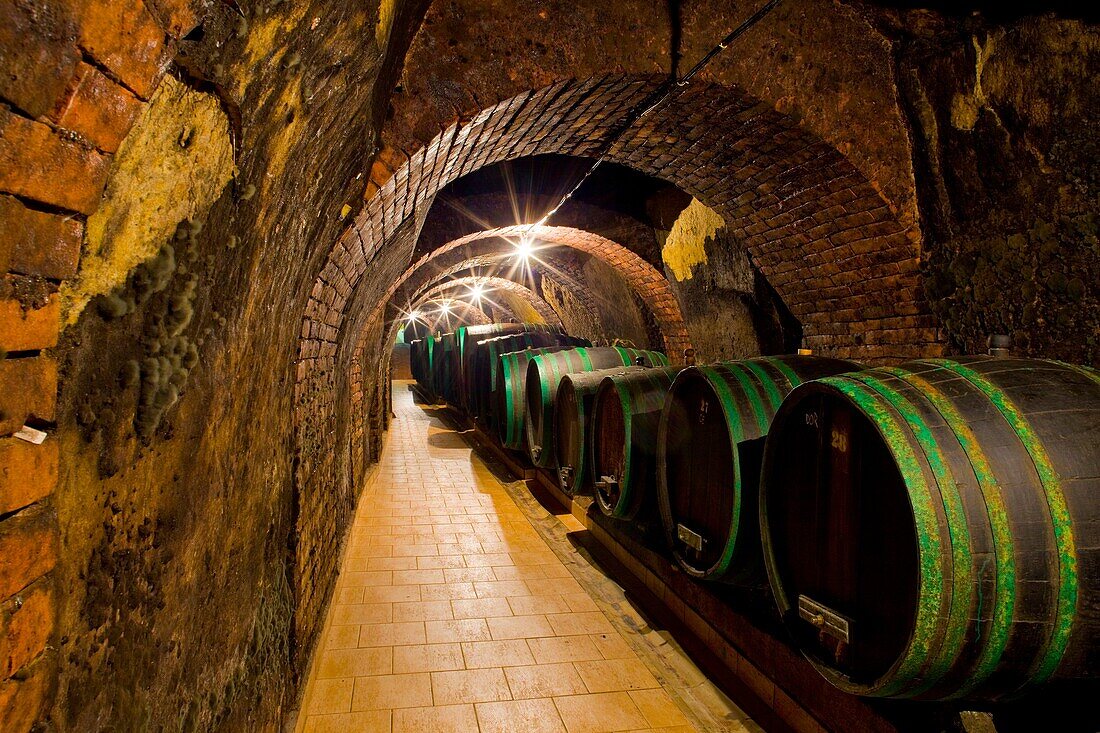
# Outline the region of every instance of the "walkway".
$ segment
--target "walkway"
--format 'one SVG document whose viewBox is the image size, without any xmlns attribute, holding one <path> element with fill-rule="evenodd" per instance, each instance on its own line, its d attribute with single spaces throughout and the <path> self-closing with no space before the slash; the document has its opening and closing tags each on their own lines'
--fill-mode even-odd
<svg viewBox="0 0 1100 733">
<path fill-rule="evenodd" d="M 458 434 L 444 426 L 429 408 L 416 405 L 405 383 L 394 383 L 395 416 L 381 462 L 371 478 L 359 506 L 321 644 L 310 673 L 297 728 L 298 733 L 348 733 L 356 731 L 447 731 L 584 732 L 637 730 L 694 731 L 696 727 L 650 669 L 535 528 L 504 486 Z M 743 715 L 724 714 L 722 730 L 746 730 Z M 586 562 L 563 541 L 569 563 Z"/>
</svg>

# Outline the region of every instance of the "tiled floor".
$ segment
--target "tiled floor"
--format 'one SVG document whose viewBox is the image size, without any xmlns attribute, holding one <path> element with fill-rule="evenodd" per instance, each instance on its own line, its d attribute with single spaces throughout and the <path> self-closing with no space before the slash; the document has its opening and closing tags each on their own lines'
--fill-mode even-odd
<svg viewBox="0 0 1100 733">
<path fill-rule="evenodd" d="M 380 731 L 587 732 L 640 730 L 691 731 L 696 729 L 633 649 L 541 537 L 503 487 L 460 437 L 415 403 L 403 384 L 394 384 L 394 419 L 383 456 L 360 503 L 323 638 L 309 677 L 297 729 L 301 733 Z"/>
</svg>

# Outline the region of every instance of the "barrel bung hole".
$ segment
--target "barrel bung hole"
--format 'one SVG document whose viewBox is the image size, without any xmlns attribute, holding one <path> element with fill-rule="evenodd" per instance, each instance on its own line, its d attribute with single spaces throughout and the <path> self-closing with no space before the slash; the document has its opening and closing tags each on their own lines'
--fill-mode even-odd
<svg viewBox="0 0 1100 733">
<path fill-rule="evenodd" d="M 866 416 L 840 395 L 825 391 L 811 393 L 796 404 L 794 410 L 774 425 L 772 455 L 765 501 L 774 569 L 790 607 L 788 622 L 803 648 L 829 666 L 849 676 L 855 683 L 870 682 L 882 676 L 901 655 L 912 633 L 918 604 L 919 568 L 916 530 L 906 486 L 884 437 Z M 845 645 L 798 617 L 798 599 L 801 594 L 850 620 L 849 639 Z"/>
</svg>

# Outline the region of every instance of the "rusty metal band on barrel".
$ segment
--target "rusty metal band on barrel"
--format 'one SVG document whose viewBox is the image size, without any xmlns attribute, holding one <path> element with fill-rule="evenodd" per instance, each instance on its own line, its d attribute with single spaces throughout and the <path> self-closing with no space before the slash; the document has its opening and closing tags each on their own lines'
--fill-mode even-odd
<svg viewBox="0 0 1100 733">
<path fill-rule="evenodd" d="M 980 373 L 960 363 L 944 359 L 930 359 L 925 362 L 942 367 L 962 377 L 979 389 L 998 410 L 1014 431 L 1031 458 L 1041 482 L 1050 514 L 1058 560 L 1058 582 L 1057 609 L 1053 627 L 1030 671 L 1030 681 L 1038 684 L 1048 679 L 1057 668 L 1067 647 L 1074 623 L 1079 589 L 1076 552 L 1072 523 L 1061 480 L 1038 434 L 1008 395 Z"/>
<path fill-rule="evenodd" d="M 988 631 L 982 637 L 982 646 L 979 657 L 964 684 L 950 697 L 961 697 L 975 689 L 991 676 L 999 664 L 1006 648 L 1015 605 L 1015 588 L 1016 570 L 1014 541 L 1008 519 L 1007 509 L 1001 488 L 978 439 L 952 401 L 927 380 L 905 369 L 888 367 L 879 369 L 906 382 L 919 391 L 940 414 L 952 431 L 970 463 L 981 493 L 992 533 L 995 569 L 994 604 Z"/>
<path fill-rule="evenodd" d="M 846 396 L 875 424 L 899 469 L 909 495 L 917 537 L 920 574 L 917 612 L 913 632 L 899 663 L 893 669 L 892 680 L 909 680 L 919 674 L 929 654 L 945 592 L 940 558 L 942 549 L 937 517 L 929 488 L 916 456 L 905 434 L 905 430 L 882 399 L 846 375 L 823 378 L 817 381 L 832 387 Z M 858 693 L 867 695 L 880 696 L 891 694 L 888 689 L 884 692 L 877 688 L 859 686 Z"/>
<path fill-rule="evenodd" d="M 858 381 L 870 388 L 884 399 L 904 418 L 916 440 L 936 480 L 943 505 L 951 548 L 952 566 L 949 611 L 941 642 L 931 658 L 925 660 L 925 667 L 921 670 L 919 683 L 915 686 L 909 685 L 913 681 L 897 679 L 881 691 L 884 695 L 916 696 L 930 688 L 949 671 L 963 650 L 965 633 L 969 625 L 969 612 L 975 597 L 971 540 L 957 482 L 931 430 L 913 403 L 878 377 L 886 370 L 872 370 L 848 375 L 850 379 Z"/>
</svg>

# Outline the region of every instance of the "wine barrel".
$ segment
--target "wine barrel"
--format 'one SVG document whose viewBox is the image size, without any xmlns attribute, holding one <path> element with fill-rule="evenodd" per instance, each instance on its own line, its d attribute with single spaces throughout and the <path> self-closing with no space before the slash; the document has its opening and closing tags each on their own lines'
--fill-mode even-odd
<svg viewBox="0 0 1100 733">
<path fill-rule="evenodd" d="M 417 339 L 409 342 L 410 370 L 414 379 L 419 383 L 422 382 L 420 374 L 420 363 L 422 359 L 423 340 Z"/>
<path fill-rule="evenodd" d="M 535 348 L 554 346 L 568 347 L 590 345 L 587 339 L 569 336 L 558 331 L 529 331 L 490 338 L 480 341 L 475 348 L 467 382 L 467 404 L 469 413 L 484 426 L 492 426 L 491 413 L 495 407 L 494 392 L 496 385 L 496 375 L 499 365 L 500 354 Z"/>
<path fill-rule="evenodd" d="M 658 505 L 668 543 L 680 565 L 693 577 L 741 583 L 763 582 L 764 573 L 759 540 L 757 509 L 759 469 L 766 435 L 785 394 L 803 381 L 860 368 L 854 362 L 809 356 L 777 356 L 691 367 L 680 372 L 669 389 L 660 420 L 657 445 Z"/>
<path fill-rule="evenodd" d="M 529 349 L 500 355 L 494 392 L 496 405 L 492 412 L 494 428 L 502 444 L 508 448 L 525 452 L 526 432 L 526 393 L 525 389 L 528 364 L 535 357 L 543 354 L 566 350 L 573 347 L 565 346 L 555 346 Z"/>
<path fill-rule="evenodd" d="M 646 371 L 646 367 L 634 366 L 617 366 L 612 368 L 564 375 L 559 383 L 554 410 L 555 427 L 554 434 L 554 447 L 559 486 L 564 493 L 571 496 L 584 491 L 591 485 L 590 476 L 587 470 L 587 435 L 590 429 L 590 416 L 594 397 L 602 381 L 613 376 L 623 376 L 634 371 Z"/>
<path fill-rule="evenodd" d="M 1100 548 L 1100 372 L 1086 368 L 1039 360 L 964 357 L 922 360 L 809 382 L 793 391 L 778 411 L 764 456 L 760 518 L 768 576 L 782 616 L 805 654 L 836 687 L 868 697 L 1000 699 L 1054 678 L 1096 678 L 1100 670 Z"/>
<path fill-rule="evenodd" d="M 432 392 L 435 396 L 453 405 L 457 391 L 457 380 L 456 333 L 449 333 L 441 335 L 436 346 L 436 352 L 431 371 Z"/>
<path fill-rule="evenodd" d="M 477 346 L 480 342 L 497 336 L 529 332 L 562 333 L 561 327 L 538 323 L 495 323 L 476 326 L 464 326 L 456 329 L 459 393 L 456 397 L 455 403 L 467 408 L 469 407 L 468 397 L 472 394 L 472 379 L 473 359 Z"/>
<path fill-rule="evenodd" d="M 602 380 L 593 402 L 589 446 L 591 473 L 597 503 L 601 511 L 608 516 L 632 520 L 646 503 L 655 506 L 656 478 L 656 449 L 660 417 L 667 393 L 680 368 L 676 366 L 632 371 L 618 377 L 607 377 Z"/>
<path fill-rule="evenodd" d="M 639 363 L 644 366 L 668 366 L 668 359 L 663 353 L 616 346 L 617 347 L 587 348 L 583 347 L 537 356 L 529 362 L 525 390 L 526 408 L 525 423 L 528 453 L 535 466 L 548 467 L 554 462 L 553 448 L 554 412 L 555 399 L 561 378 L 568 374 Z"/>
</svg>

